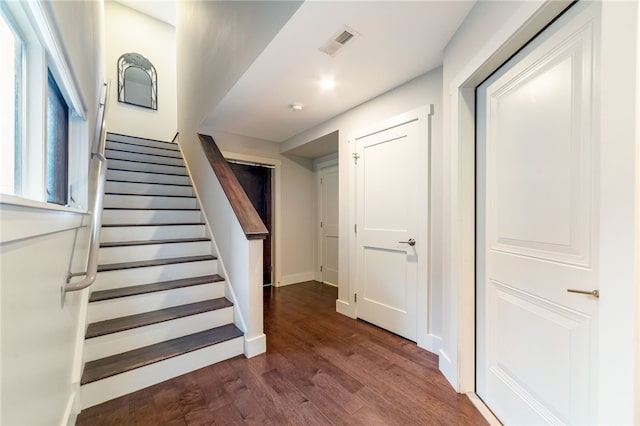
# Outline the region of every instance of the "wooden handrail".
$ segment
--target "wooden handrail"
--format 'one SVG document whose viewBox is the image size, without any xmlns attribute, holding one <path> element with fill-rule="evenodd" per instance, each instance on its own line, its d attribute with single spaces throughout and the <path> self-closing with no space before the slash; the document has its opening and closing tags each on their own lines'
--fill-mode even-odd
<svg viewBox="0 0 640 426">
<path fill-rule="evenodd" d="M 261 219 L 235 175 L 227 163 L 212 137 L 208 135 L 198 134 L 205 154 L 225 193 L 238 220 L 245 234 L 247 239 L 265 239 L 268 234 L 268 230 Z"/>
</svg>

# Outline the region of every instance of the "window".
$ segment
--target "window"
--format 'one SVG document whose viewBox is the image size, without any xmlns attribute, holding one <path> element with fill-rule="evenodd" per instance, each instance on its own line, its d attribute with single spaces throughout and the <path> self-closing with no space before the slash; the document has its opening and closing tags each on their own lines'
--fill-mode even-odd
<svg viewBox="0 0 640 426">
<path fill-rule="evenodd" d="M 47 156 L 46 184 L 47 188 L 47 201 L 57 204 L 63 205 L 67 205 L 68 183 L 68 162 L 69 154 L 68 150 L 69 132 L 69 108 L 57 84 L 49 70 L 48 76 L 47 99 L 47 119 L 46 134 Z"/>
<path fill-rule="evenodd" d="M 0 9 L 0 76 L 0 124 L 0 193 L 15 194 L 19 186 L 20 138 L 21 110 L 22 60 L 23 42 L 11 26 L 4 13 Z"/>
<path fill-rule="evenodd" d="M 57 22 L 50 19 L 44 1 L 0 1 L 0 204 L 26 205 L 52 209 L 67 208 L 86 210 L 88 203 L 88 177 L 91 136 L 86 118 L 87 106 L 79 85 L 70 68 L 67 49 L 62 40 L 57 40 Z"/>
</svg>

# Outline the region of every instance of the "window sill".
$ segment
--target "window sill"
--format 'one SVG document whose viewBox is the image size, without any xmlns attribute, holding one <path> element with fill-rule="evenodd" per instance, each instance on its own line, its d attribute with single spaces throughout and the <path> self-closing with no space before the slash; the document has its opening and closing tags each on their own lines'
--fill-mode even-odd
<svg viewBox="0 0 640 426">
<path fill-rule="evenodd" d="M 62 212 L 84 214 L 91 214 L 85 209 L 68 206 L 62 206 L 41 201 L 34 200 L 12 195 L 0 194 L 0 206 L 7 205 L 17 206 L 27 208 Z"/>
</svg>

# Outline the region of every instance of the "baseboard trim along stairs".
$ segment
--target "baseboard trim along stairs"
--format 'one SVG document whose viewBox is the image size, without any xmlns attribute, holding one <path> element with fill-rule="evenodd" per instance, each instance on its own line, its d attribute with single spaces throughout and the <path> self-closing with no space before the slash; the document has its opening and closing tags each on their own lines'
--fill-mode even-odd
<svg viewBox="0 0 640 426">
<path fill-rule="evenodd" d="M 85 364 L 81 381 L 81 405 L 83 409 L 243 353 L 244 344 L 243 332 L 234 325 L 233 303 L 225 297 L 225 279 L 218 274 L 217 259 L 212 250 L 212 243 L 178 146 L 172 143 L 108 133 L 106 149 L 108 163 L 98 273 L 89 299 L 87 328 L 84 350 Z"/>
</svg>

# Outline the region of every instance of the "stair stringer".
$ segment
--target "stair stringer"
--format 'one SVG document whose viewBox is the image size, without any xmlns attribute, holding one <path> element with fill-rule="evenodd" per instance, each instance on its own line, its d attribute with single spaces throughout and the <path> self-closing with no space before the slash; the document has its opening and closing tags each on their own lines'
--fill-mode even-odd
<svg viewBox="0 0 640 426">
<path fill-rule="evenodd" d="M 218 266 L 218 274 L 225 278 L 225 297 L 233 303 L 235 325 L 244 332 L 244 355 L 249 358 L 266 352 L 266 336 L 263 331 L 262 322 L 262 293 L 259 294 L 259 321 L 251 321 L 252 327 L 248 326 L 247 314 L 251 316 L 251 312 L 242 312 L 251 310 L 249 304 L 239 298 L 234 287 L 234 282 L 243 280 L 237 280 L 229 273 L 227 268 L 226 257 L 219 249 L 216 236 L 212 224 L 213 215 L 210 208 L 204 203 L 199 190 L 199 182 L 192 172 L 191 166 L 180 142 L 180 135 L 175 143 L 177 143 L 183 158 L 186 171 L 189 176 L 193 189 L 211 241 L 213 253 L 217 258 Z M 248 240 L 248 256 L 260 258 L 258 275 L 261 283 L 262 277 L 262 246 L 263 240 Z M 214 189 L 218 198 L 223 199 L 229 209 L 232 210 L 214 172 L 209 168 L 206 173 L 215 183 L 214 188 L 206 187 L 210 193 Z M 249 275 L 256 275 L 256 271 L 247 271 L 247 282 L 253 282 Z M 249 267 L 255 269 L 255 263 Z M 234 254 L 233 261 L 238 258 Z M 259 244 L 259 251 L 255 246 Z M 246 238 L 242 232 L 242 238 Z"/>
</svg>

